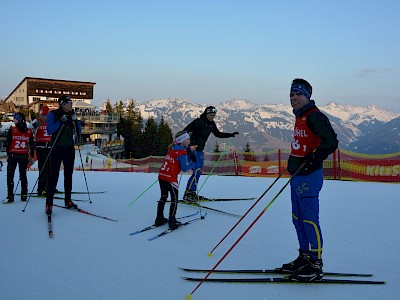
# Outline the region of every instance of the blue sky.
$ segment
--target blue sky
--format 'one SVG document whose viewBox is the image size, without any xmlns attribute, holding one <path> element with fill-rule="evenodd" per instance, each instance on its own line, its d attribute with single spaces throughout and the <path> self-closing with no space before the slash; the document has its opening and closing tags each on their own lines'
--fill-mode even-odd
<svg viewBox="0 0 400 300">
<path fill-rule="evenodd" d="M 313 98 L 321 106 L 332 101 L 341 104 L 368 105 L 373 104 L 400 113 L 400 97 L 397 91 L 400 79 L 400 17 L 400 1 L 395 0 L 281 1 L 238 0 L 158 1 L 148 0 L 108 1 L 44 1 L 2 1 L 0 5 L 0 97 L 6 97 L 25 76 L 96 82 L 93 103 L 99 105 L 108 98 L 113 102 L 133 98 L 141 102 L 153 99 L 183 98 L 195 103 L 216 104 L 236 98 L 249 100 L 255 103 L 289 103 L 289 87 L 292 78 L 301 77 L 310 81 L 314 88 Z"/>
</svg>

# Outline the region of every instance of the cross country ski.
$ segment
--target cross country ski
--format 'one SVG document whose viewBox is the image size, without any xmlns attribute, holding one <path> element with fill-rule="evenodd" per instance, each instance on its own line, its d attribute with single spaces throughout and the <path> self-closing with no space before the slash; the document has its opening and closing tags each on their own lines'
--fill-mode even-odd
<svg viewBox="0 0 400 300">
<path fill-rule="evenodd" d="M 284 271 L 280 268 L 274 269 L 233 269 L 217 270 L 213 270 L 213 273 L 228 274 L 251 274 L 255 275 L 260 274 L 274 274 L 289 275 L 292 273 Z M 324 276 L 347 277 L 370 277 L 374 274 L 356 273 L 352 273 L 332 272 L 324 272 Z M 177 267 L 181 270 L 187 272 L 203 273 L 207 273 L 211 270 L 207 269 L 193 269 L 189 268 Z"/>
<path fill-rule="evenodd" d="M 217 209 L 202 205 L 200 205 L 197 203 L 185 202 L 187 201 L 180 200 L 179 203 L 186 205 L 197 207 L 211 211 L 212 211 L 227 215 L 240 218 L 242 216 L 232 213 Z"/>
<path fill-rule="evenodd" d="M 153 225 L 148 226 L 133 232 L 129 234 L 131 235 L 135 235 L 146 231 L 160 227 L 162 226 L 157 226 L 153 224 Z M 200 213 L 198 211 L 192 214 L 176 218 L 179 220 L 195 216 L 196 215 Z"/>
<path fill-rule="evenodd" d="M 262 283 L 269 284 L 267 283 L 290 284 L 368 284 L 372 285 L 379 284 L 385 284 L 385 281 L 364 280 L 342 279 L 327 279 L 323 278 L 322 280 L 318 281 L 302 282 L 293 280 L 287 277 L 260 277 L 258 278 L 208 278 L 204 281 L 210 282 L 221 283 Z M 204 278 L 182 277 L 182 279 L 190 281 L 202 282 Z"/>
<path fill-rule="evenodd" d="M 105 219 L 111 221 L 117 221 L 119 220 L 115 219 L 99 215 L 91 213 L 85 210 L 78 208 L 70 208 L 68 207 L 55 204 L 52 205 L 54 206 L 66 209 L 72 211 L 74 211 L 85 214 L 100 218 Z"/>
<path fill-rule="evenodd" d="M 203 216 L 195 218 L 180 224 L 178 228 L 174 229 L 168 229 L 152 237 L 148 238 L 149 241 L 151 241 L 168 234 L 168 233 L 172 233 L 171 232 L 179 229 L 180 228 L 195 222 L 205 218 L 204 217 L 208 214 L 204 214 Z"/>
<path fill-rule="evenodd" d="M 51 215 L 46 216 L 48 217 L 48 234 L 50 238 L 53 238 L 53 233 L 52 220 Z"/>
<path fill-rule="evenodd" d="M 206 198 L 204 197 L 199 200 L 201 202 L 217 202 L 234 201 L 244 201 L 253 200 L 257 199 L 255 197 L 241 198 Z M 184 200 L 179 200 L 179 202 L 191 203 Z"/>
</svg>

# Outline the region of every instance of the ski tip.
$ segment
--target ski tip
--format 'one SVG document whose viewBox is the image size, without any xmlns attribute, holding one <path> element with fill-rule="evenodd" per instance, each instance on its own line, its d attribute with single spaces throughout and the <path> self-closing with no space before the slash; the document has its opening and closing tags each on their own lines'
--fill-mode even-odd
<svg viewBox="0 0 400 300">
<path fill-rule="evenodd" d="M 208 252 L 208 256 L 211 257 L 214 255 L 210 252 L 209 254 Z"/>
<path fill-rule="evenodd" d="M 192 298 L 192 294 L 186 294 L 185 297 L 186 300 L 191 300 Z"/>
</svg>

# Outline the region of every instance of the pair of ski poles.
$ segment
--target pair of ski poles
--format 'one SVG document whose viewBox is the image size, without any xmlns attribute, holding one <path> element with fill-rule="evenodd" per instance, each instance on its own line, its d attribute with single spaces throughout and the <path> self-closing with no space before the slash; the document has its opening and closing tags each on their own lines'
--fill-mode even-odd
<svg viewBox="0 0 400 300">
<path fill-rule="evenodd" d="M 204 185 L 219 163 L 223 156 L 227 151 L 228 147 L 229 149 L 230 144 L 226 146 L 224 151 L 222 152 L 221 153 L 219 159 L 217 160 L 209 174 L 207 176 L 202 185 L 197 191 L 196 194 L 198 199 L 198 192 L 202 189 Z M 133 205 L 137 200 L 141 197 L 153 186 L 158 182 L 158 179 L 155 181 L 139 195 L 131 202 L 130 201 L 129 206 Z M 197 187 L 198 182 L 196 180 L 196 185 Z M 195 181 L 196 179 L 197 178 L 195 173 Z M 194 171 L 197 172 L 197 170 Z M 181 175 L 182 177 L 182 174 Z"/>
<path fill-rule="evenodd" d="M 289 184 L 292 180 L 300 171 L 304 166 L 304 162 L 293 174 L 286 184 L 284 185 L 261 212 L 250 225 L 235 242 L 222 257 L 215 265 L 206 275 L 192 291 L 190 294 L 185 295 L 186 300 L 190 300 L 193 294 L 220 264 L 229 254 L 242 239 L 249 231 L 254 225 L 269 208 L 278 197 Z M 275 180 L 263 193 L 257 200 L 248 210 L 238 221 L 228 232 L 214 248 L 210 251 L 209 256 L 212 256 L 212 254 L 217 248 L 226 238 L 237 226 L 247 215 L 264 196 L 274 185 L 282 176 L 288 169 L 284 169 Z"/>
<path fill-rule="evenodd" d="M 47 163 L 58 139 L 62 130 L 66 124 L 62 124 L 52 145 L 49 152 L 46 157 L 41 170 L 39 170 L 39 175 L 31 191 L 24 207 L 22 211 L 25 212 L 27 206 L 36 186 L 37 185 L 39 180 L 45 169 Z M 89 199 L 89 203 L 93 203 L 92 202 L 90 198 L 90 193 L 88 187 L 86 176 L 83 166 L 83 162 L 81 152 L 79 146 L 78 149 L 82 166 L 82 170 L 83 170 L 86 187 Z M 75 132 L 77 132 L 76 129 L 75 123 L 73 123 Z"/>
</svg>

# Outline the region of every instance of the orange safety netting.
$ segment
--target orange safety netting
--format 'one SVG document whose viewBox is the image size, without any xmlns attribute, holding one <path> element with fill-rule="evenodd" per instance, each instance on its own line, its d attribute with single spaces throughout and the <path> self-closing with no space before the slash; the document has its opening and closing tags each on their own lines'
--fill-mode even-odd
<svg viewBox="0 0 400 300">
<path fill-rule="evenodd" d="M 400 152 L 389 154 L 362 154 L 339 149 L 325 160 L 323 164 L 325 179 L 342 180 L 368 181 L 383 182 L 400 182 Z M 253 152 L 235 151 L 231 150 L 218 153 L 205 153 L 205 158 L 203 170 L 203 174 L 222 175 L 245 176 L 275 177 L 285 169 L 290 152 L 287 150 L 278 150 L 267 152 Z M 90 160 L 83 165 L 84 170 L 93 171 L 106 171 L 158 173 L 160 167 L 165 157 L 157 156 L 150 156 L 150 157 L 139 159 L 128 159 L 112 160 L 110 157 L 103 160 Z M 287 172 L 283 176 L 288 177 L 290 176 Z M 77 170 L 83 169 L 81 165 Z"/>
</svg>

